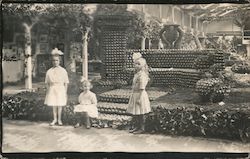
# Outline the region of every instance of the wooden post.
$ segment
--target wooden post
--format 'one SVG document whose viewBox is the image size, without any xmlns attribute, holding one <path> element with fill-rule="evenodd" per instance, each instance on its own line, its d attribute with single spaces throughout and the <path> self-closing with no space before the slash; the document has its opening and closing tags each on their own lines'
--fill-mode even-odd
<svg viewBox="0 0 250 159">
<path fill-rule="evenodd" d="M 159 38 L 158 45 L 158 49 L 163 49 L 164 48 L 162 42 L 161 38 L 160 40 Z"/>
<path fill-rule="evenodd" d="M 196 32 L 195 32 L 193 36 L 194 36 L 195 42 L 197 46 L 198 51 L 199 50 L 202 50 L 203 49 L 200 41 Z"/>
<path fill-rule="evenodd" d="M 88 79 L 88 37 L 89 29 L 87 29 L 87 31 L 83 34 L 83 38 L 81 39 L 83 39 L 82 48 L 82 74 L 84 78 L 85 76 L 85 79 Z"/>
<path fill-rule="evenodd" d="M 142 37 L 141 44 L 141 50 L 145 50 L 145 43 L 146 37 Z"/>
<path fill-rule="evenodd" d="M 175 19 L 174 10 L 174 6 L 172 4 L 171 9 L 172 14 L 171 21 L 173 23 L 175 23 Z"/>
<path fill-rule="evenodd" d="M 151 39 L 148 39 L 148 41 L 149 45 L 148 43 L 149 49 L 151 49 L 152 43 Z"/>
<path fill-rule="evenodd" d="M 206 38 L 204 37 L 200 37 L 199 40 L 201 44 L 202 48 L 205 48 L 205 42 Z"/>
<path fill-rule="evenodd" d="M 248 44 L 246 45 L 247 53 L 247 58 L 250 62 L 250 44 Z"/>
<path fill-rule="evenodd" d="M 29 26 L 25 23 L 24 22 L 25 32 L 26 43 L 25 46 L 25 56 L 26 66 L 25 70 L 26 68 L 25 83 L 25 89 L 27 90 L 31 90 L 32 88 L 32 66 L 31 49 L 31 30 L 32 26 L 33 25 Z"/>
<path fill-rule="evenodd" d="M 162 5 L 159 5 L 159 17 L 161 21 L 162 19 Z"/>
<path fill-rule="evenodd" d="M 185 14 L 184 11 L 181 11 L 182 16 L 181 17 L 181 25 L 184 29 L 185 23 L 185 16 L 184 18 Z"/>
</svg>

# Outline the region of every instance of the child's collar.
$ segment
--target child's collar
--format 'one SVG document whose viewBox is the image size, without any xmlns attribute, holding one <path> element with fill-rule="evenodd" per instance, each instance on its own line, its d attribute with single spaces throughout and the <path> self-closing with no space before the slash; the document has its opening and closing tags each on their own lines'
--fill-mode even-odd
<svg viewBox="0 0 250 159">
<path fill-rule="evenodd" d="M 137 74 L 139 75 L 143 73 L 143 70 L 141 70 L 136 73 Z"/>
<path fill-rule="evenodd" d="M 60 68 L 60 65 L 56 66 L 53 66 L 53 68 Z"/>
<path fill-rule="evenodd" d="M 91 91 L 90 90 L 86 90 L 86 92 L 84 89 L 83 93 L 87 93 Z"/>
</svg>

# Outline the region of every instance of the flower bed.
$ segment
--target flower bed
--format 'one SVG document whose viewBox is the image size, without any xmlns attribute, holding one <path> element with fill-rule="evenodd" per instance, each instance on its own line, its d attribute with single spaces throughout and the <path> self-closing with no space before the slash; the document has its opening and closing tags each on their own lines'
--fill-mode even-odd
<svg viewBox="0 0 250 159">
<path fill-rule="evenodd" d="M 158 104 L 153 107 L 153 113 L 147 116 L 146 132 L 150 133 L 159 133 L 169 135 L 177 135 L 198 136 L 218 138 L 224 138 L 234 140 L 240 140 L 244 142 L 250 142 L 250 116 L 249 103 L 242 103 L 238 104 L 229 104 L 222 107 L 213 105 L 196 105 L 184 104 L 180 105 L 176 104 L 167 104 L 163 106 Z M 10 96 L 4 96 L 2 103 L 3 117 L 7 117 L 10 119 L 17 119 L 37 121 L 40 120 L 47 121 L 52 119 L 52 111 L 50 107 L 43 106 L 44 98 L 40 97 L 37 93 L 33 93 L 25 92 Z M 93 120 L 93 126 L 100 127 L 110 127 L 122 129 L 126 129 L 131 124 L 129 115 L 120 115 L 119 113 L 113 112 L 113 114 L 100 114 L 100 118 Z M 69 101 L 69 105 L 66 106 L 63 111 L 63 123 L 73 125 L 75 121 L 75 117 L 73 110 L 74 101 Z M 111 106 L 113 110 L 116 108 Z"/>
<path fill-rule="evenodd" d="M 155 107 L 153 115 L 148 116 L 147 123 L 147 132 L 156 132 L 171 135 L 177 135 L 200 136 L 218 138 L 232 139 L 236 140 L 240 140 L 244 142 L 250 142 L 250 120 L 249 103 L 245 104 L 241 104 L 238 108 L 229 108 L 219 109 L 218 107 L 212 109 L 208 107 L 196 106 L 193 108 L 188 108 L 184 106 L 178 107 L 176 106 L 173 110 L 166 107 L 158 106 Z"/>
<path fill-rule="evenodd" d="M 52 120 L 52 108 L 44 105 L 44 97 L 40 96 L 36 93 L 27 92 L 23 92 L 15 95 L 4 95 L 2 103 L 2 112 L 3 117 L 7 117 L 8 119 L 19 120 L 45 121 L 49 121 Z M 99 112 L 106 112 L 108 111 L 112 113 L 117 113 L 115 114 L 104 114 L 100 113 L 99 119 L 93 119 L 93 126 L 98 127 L 118 127 L 116 128 L 123 127 L 128 123 L 130 116 L 125 115 L 124 110 L 119 107 L 115 108 L 112 104 L 107 106 L 103 105 L 100 107 L 101 111 Z M 62 117 L 64 124 L 74 125 L 76 123 L 76 119 L 75 115 L 73 111 L 74 107 L 77 104 L 76 99 L 69 99 L 68 105 L 64 107 Z M 118 110 L 113 110 L 116 109 Z"/>
<path fill-rule="evenodd" d="M 246 74 L 250 73 L 250 64 L 246 62 L 240 62 L 238 63 L 233 65 L 231 69 L 232 71 L 236 73 L 245 74 L 246 72 Z"/>
<path fill-rule="evenodd" d="M 132 116 L 131 118 L 131 116 L 116 114 L 104 114 L 100 113 L 98 118 L 97 119 L 93 119 L 92 121 L 92 125 L 93 127 L 102 128 L 106 128 L 111 127 L 109 128 L 126 129 L 131 123 Z"/>
<path fill-rule="evenodd" d="M 48 111 L 48 107 L 42 106 L 44 105 L 43 102 L 45 101 L 40 99 L 38 94 L 37 93 L 27 92 L 23 92 L 15 95 L 7 95 L 3 96 L 2 105 L 2 113 L 3 117 L 7 117 L 10 119 L 17 119 L 40 120 L 48 120 L 47 117 L 48 116 L 44 117 L 44 114 L 48 114 L 49 110 Z"/>
<path fill-rule="evenodd" d="M 203 102 L 209 101 L 209 100 L 216 103 L 221 101 L 226 97 L 224 96 L 228 96 L 230 92 L 230 90 L 229 86 L 225 85 L 221 79 L 219 78 L 206 78 L 199 80 L 196 84 L 196 92 L 198 93 L 200 97 Z"/>
</svg>

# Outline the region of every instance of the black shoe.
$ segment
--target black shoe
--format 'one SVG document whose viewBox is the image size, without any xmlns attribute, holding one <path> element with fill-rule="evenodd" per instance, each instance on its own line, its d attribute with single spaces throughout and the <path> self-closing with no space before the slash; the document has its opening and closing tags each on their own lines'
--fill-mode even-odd
<svg viewBox="0 0 250 159">
<path fill-rule="evenodd" d="M 137 131 L 132 132 L 134 133 L 132 134 L 142 134 L 146 131 L 141 129 Z"/>
<path fill-rule="evenodd" d="M 138 131 L 138 128 L 133 128 L 135 129 L 131 129 L 130 128 L 129 133 L 135 133 L 133 132 Z"/>
</svg>

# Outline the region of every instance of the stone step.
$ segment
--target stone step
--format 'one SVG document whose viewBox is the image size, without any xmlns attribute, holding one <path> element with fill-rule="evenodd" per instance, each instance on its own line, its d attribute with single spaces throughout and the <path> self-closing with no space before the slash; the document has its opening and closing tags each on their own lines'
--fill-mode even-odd
<svg viewBox="0 0 250 159">
<path fill-rule="evenodd" d="M 185 74 L 183 73 L 188 73 L 199 74 L 200 72 L 198 70 L 190 68 L 174 68 L 170 67 L 172 68 L 151 68 L 150 67 L 149 72 L 167 72 L 171 73 L 178 72 Z M 127 71 L 134 72 L 135 69 L 133 68 L 126 68 Z"/>
<path fill-rule="evenodd" d="M 114 114 L 127 115 L 126 111 L 128 104 L 121 103 L 117 103 L 103 102 L 98 102 L 98 112 L 103 113 L 110 114 Z"/>
<path fill-rule="evenodd" d="M 129 121 L 133 118 L 131 116 L 127 115 L 112 114 L 100 113 L 99 112 L 99 117 L 97 119 L 101 120 L 112 121 Z"/>
<path fill-rule="evenodd" d="M 130 123 L 132 119 L 132 117 L 127 115 L 108 114 L 103 113 L 99 113 L 99 114 L 98 118 L 94 119 L 92 119 L 92 125 L 93 127 L 104 128 L 112 127 L 113 128 L 122 128 L 126 127 L 131 124 Z"/>
<path fill-rule="evenodd" d="M 126 67 L 133 67 L 133 64 L 132 55 L 134 52 L 138 52 L 142 54 L 142 57 L 146 60 L 149 67 L 156 68 L 166 68 L 170 67 L 179 68 L 192 68 L 193 66 L 193 62 L 198 58 L 196 57 L 208 55 L 210 52 L 214 55 L 216 64 L 217 63 L 223 63 L 223 53 L 215 50 L 186 50 L 180 49 L 182 50 L 176 49 L 159 49 L 161 50 L 154 49 L 150 49 L 148 50 L 126 50 L 127 54 L 126 55 L 125 61 Z M 210 66 L 206 65 L 204 65 L 208 68 Z"/>
<path fill-rule="evenodd" d="M 201 79 L 201 73 L 198 71 L 194 69 L 190 69 L 172 68 L 150 68 L 150 70 L 149 70 L 152 86 L 174 86 L 189 87 L 193 88 L 195 85 L 197 81 Z M 129 81 L 133 79 L 134 73 L 133 68 L 128 68 L 124 71 L 126 71 L 124 78 L 123 76 L 124 80 L 125 80 Z"/>
<path fill-rule="evenodd" d="M 121 103 L 128 103 L 130 97 L 132 93 L 132 90 L 130 89 L 117 89 L 113 90 L 110 91 L 106 92 L 105 92 L 99 95 L 99 100 L 100 102 L 104 102 Z M 150 101 L 153 101 L 162 96 L 166 95 L 168 92 L 157 90 L 147 90 L 147 92 L 149 96 Z"/>
</svg>

